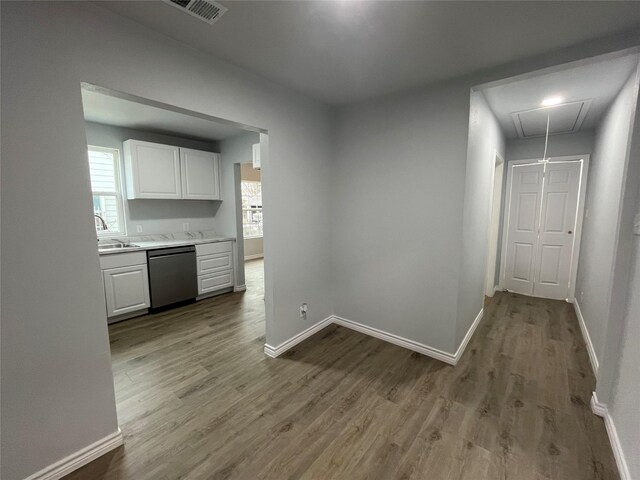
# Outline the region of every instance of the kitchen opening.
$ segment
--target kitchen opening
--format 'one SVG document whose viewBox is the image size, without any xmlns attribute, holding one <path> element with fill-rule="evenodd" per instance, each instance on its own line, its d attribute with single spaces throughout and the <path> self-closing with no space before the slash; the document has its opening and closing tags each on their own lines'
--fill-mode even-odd
<svg viewBox="0 0 640 480">
<path fill-rule="evenodd" d="M 89 172 L 96 245 L 104 287 L 105 315 L 109 330 L 117 407 L 121 429 L 135 428 L 150 410 L 179 408 L 221 391 L 219 385 L 225 370 L 250 349 L 261 359 L 265 333 L 265 310 L 262 183 L 261 173 L 269 140 L 266 131 L 83 83 L 82 90 Z"/>
</svg>

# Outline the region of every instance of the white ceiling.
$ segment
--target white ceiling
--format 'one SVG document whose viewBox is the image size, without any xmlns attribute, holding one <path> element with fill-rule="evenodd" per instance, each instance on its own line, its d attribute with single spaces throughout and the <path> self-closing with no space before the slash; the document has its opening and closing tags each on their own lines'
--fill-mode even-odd
<svg viewBox="0 0 640 480">
<path fill-rule="evenodd" d="M 83 89 L 82 95 L 85 120 L 102 124 L 148 131 L 162 134 L 175 135 L 198 140 L 217 141 L 246 132 L 239 128 L 147 105 L 104 94 L 99 92 Z"/>
<path fill-rule="evenodd" d="M 585 100 L 592 100 L 582 125 L 582 129 L 590 129 L 595 127 L 608 107 L 638 64 L 638 55 L 630 55 L 623 57 L 584 65 L 526 79 L 483 90 L 486 99 L 497 118 L 507 138 L 519 138 L 511 113 L 537 109 L 546 97 L 561 96 L 565 103 L 577 102 Z M 557 114 L 555 126 L 559 129 L 564 129 L 563 125 L 568 118 L 562 115 L 564 109 L 551 107 L 548 111 L 551 118 L 551 124 L 554 125 L 554 114 Z M 546 113 L 544 117 L 546 123 Z"/>
<path fill-rule="evenodd" d="M 169 5 L 156 1 L 117 1 L 97 2 L 104 7 L 217 57 L 222 58 L 279 83 L 289 86 L 327 103 L 340 104 L 354 102 L 393 91 L 446 79 L 558 49 L 587 40 L 640 27 L 640 9 L 637 2 L 469 2 L 336 0 L 332 1 L 240 1 L 220 0 L 229 9 L 217 23 L 209 25 Z"/>
</svg>

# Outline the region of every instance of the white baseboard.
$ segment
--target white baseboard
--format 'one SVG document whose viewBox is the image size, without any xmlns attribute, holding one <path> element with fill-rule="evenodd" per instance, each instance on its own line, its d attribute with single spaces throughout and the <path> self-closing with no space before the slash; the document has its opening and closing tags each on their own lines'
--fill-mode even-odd
<svg viewBox="0 0 640 480">
<path fill-rule="evenodd" d="M 481 309 L 477 315 L 458 348 L 455 354 L 455 361 L 454 366 L 459 361 L 465 351 L 466 347 L 483 317 L 484 309 Z"/>
<path fill-rule="evenodd" d="M 577 299 L 572 300 L 574 306 L 575 312 L 578 319 L 579 324 L 587 349 L 588 354 L 593 371 L 596 376 L 599 369 L 599 364 L 595 350 L 593 345 L 587 328 L 579 305 Z"/>
<path fill-rule="evenodd" d="M 477 327 L 483 317 L 483 308 L 476 317 L 474 321 L 457 350 L 455 354 L 450 353 L 407 339 L 403 337 L 350 320 L 335 315 L 328 317 L 315 325 L 307 329 L 288 340 L 275 347 L 265 344 L 264 349 L 265 354 L 273 358 L 277 357 L 320 330 L 333 323 L 371 336 L 382 340 L 439 360 L 451 365 L 456 365 L 464 352 L 466 347 Z"/>
<path fill-rule="evenodd" d="M 599 402 L 595 391 L 593 393 L 591 403 L 591 407 L 594 414 L 600 416 L 604 419 L 605 425 L 610 442 L 621 480 L 631 480 L 631 476 L 621 443 L 615 425 L 606 405 Z"/>
<path fill-rule="evenodd" d="M 591 402 L 590 403 L 592 411 L 595 415 L 605 418 L 608 412 L 606 405 L 598 401 L 597 395 L 595 391 L 592 394 Z"/>
<path fill-rule="evenodd" d="M 244 257 L 244 259 L 245 261 L 257 259 L 264 258 L 264 254 L 256 254 L 252 255 L 249 255 Z"/>
<path fill-rule="evenodd" d="M 123 444 L 123 437 L 119 428 L 118 431 L 111 434 L 84 448 L 39 471 L 29 476 L 24 480 L 57 480 L 63 477 Z"/>
<path fill-rule="evenodd" d="M 245 285 L 240 285 L 234 286 L 233 291 L 236 292 L 246 291 L 247 288 L 245 283 Z"/>
<path fill-rule="evenodd" d="M 456 359 L 454 355 L 449 353 L 399 336 L 340 317 L 333 316 L 333 323 L 340 325 L 345 327 L 371 336 L 396 345 L 415 351 L 422 354 L 439 360 L 451 365 L 455 365 Z"/>
<path fill-rule="evenodd" d="M 275 347 L 265 344 L 264 349 L 264 353 L 268 356 L 274 358 L 279 356 L 296 345 L 332 323 L 332 317 L 330 316 L 303 331 Z"/>
</svg>

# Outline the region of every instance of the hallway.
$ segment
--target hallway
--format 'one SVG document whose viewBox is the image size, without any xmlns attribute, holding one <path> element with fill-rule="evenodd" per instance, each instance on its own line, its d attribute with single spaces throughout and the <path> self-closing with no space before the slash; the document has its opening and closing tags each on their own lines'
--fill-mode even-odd
<svg viewBox="0 0 640 480">
<path fill-rule="evenodd" d="M 350 479 L 361 478 L 569 480 L 618 479 L 603 420 L 590 412 L 589 401 L 595 382 L 571 304 L 499 292 L 485 308 L 485 316 L 458 366 L 454 367 L 342 327 L 330 326 L 275 360 L 263 355 L 264 328 L 261 293 L 249 283 L 248 292 L 225 295 L 163 314 L 147 316 L 110 327 L 119 421 L 126 444 L 65 478 L 70 479 L 200 479 L 223 478 L 248 479 Z M 259 287 L 262 261 L 248 263 L 247 279 Z"/>
</svg>

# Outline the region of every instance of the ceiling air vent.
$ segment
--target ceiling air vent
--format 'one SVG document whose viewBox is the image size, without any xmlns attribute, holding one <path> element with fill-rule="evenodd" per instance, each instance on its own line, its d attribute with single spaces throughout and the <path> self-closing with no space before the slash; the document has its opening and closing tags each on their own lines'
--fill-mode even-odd
<svg viewBox="0 0 640 480">
<path fill-rule="evenodd" d="M 209 24 L 215 23 L 228 9 L 219 3 L 208 0 L 163 0 L 167 3 Z"/>
</svg>

